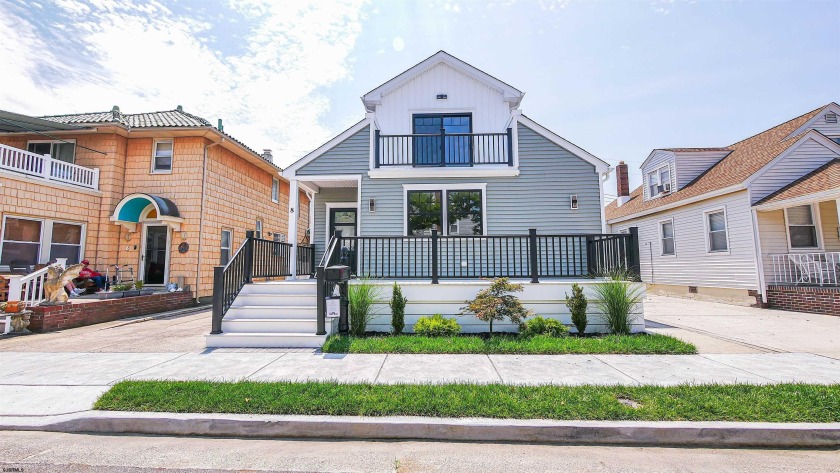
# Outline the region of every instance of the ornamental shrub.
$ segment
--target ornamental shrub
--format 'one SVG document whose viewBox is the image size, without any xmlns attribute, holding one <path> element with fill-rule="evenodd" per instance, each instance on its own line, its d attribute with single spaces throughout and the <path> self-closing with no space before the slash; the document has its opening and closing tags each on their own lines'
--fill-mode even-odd
<svg viewBox="0 0 840 473">
<path fill-rule="evenodd" d="M 402 333 L 405 325 L 404 320 L 405 308 L 407 300 L 402 294 L 400 286 L 395 282 L 393 286 L 392 294 L 392 298 L 389 304 L 392 311 L 392 328 L 393 334 L 398 335 Z"/>
<path fill-rule="evenodd" d="M 358 336 L 363 336 L 367 329 L 367 325 L 373 314 L 372 311 L 380 293 L 380 286 L 376 286 L 366 279 L 360 279 L 354 284 L 349 284 L 348 290 L 349 310 L 349 330 L 351 335 Z"/>
<path fill-rule="evenodd" d="M 414 325 L 414 332 L 419 335 L 428 336 L 454 336 L 459 334 L 461 330 L 460 324 L 453 318 L 445 318 L 440 314 L 436 314 L 430 317 L 420 317 Z"/>
<path fill-rule="evenodd" d="M 583 293 L 583 288 L 574 282 L 572 288 L 572 296 L 570 297 L 566 294 L 567 301 L 566 302 L 567 307 L 570 309 L 572 322 L 576 328 L 579 335 L 584 335 L 587 324 L 587 316 L 586 311 L 588 304 L 587 298 Z"/>
<path fill-rule="evenodd" d="M 527 337 L 538 335 L 545 335 L 553 337 L 564 337 L 568 335 L 570 329 L 558 320 L 545 318 L 538 316 L 520 325 L 520 335 Z"/>
<path fill-rule="evenodd" d="M 481 290 L 473 301 L 466 301 L 467 305 L 461 309 L 461 315 L 474 314 L 478 319 L 489 323 L 489 332 L 493 332 L 493 321 L 509 319 L 513 324 L 518 324 L 533 313 L 524 307 L 521 302 L 513 293 L 524 291 L 523 284 L 511 283 L 508 278 L 495 278 L 489 288 Z"/>
</svg>

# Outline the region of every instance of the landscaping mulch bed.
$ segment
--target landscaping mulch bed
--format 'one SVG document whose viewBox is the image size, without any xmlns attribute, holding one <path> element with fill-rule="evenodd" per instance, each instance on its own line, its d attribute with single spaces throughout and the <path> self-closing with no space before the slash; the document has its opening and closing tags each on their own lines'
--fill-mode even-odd
<svg viewBox="0 0 840 473">
<path fill-rule="evenodd" d="M 551 337 L 547 336 L 521 337 L 514 334 L 465 334 L 449 337 L 431 337 L 415 335 L 382 335 L 359 337 L 339 335 L 330 336 L 321 349 L 327 353 L 406 354 L 622 354 L 696 354 L 696 348 L 691 344 L 669 336 L 654 334 Z"/>
<path fill-rule="evenodd" d="M 688 385 L 669 387 L 645 386 L 515 386 L 495 384 L 398 385 L 345 384 L 329 382 L 233 383 L 142 381 L 124 381 L 115 385 L 96 402 L 95 409 L 104 410 L 157 412 L 365 416 L 408 416 L 583 420 L 711 421 L 782 422 L 840 422 L 840 385 L 779 384 L 775 385 Z"/>
</svg>

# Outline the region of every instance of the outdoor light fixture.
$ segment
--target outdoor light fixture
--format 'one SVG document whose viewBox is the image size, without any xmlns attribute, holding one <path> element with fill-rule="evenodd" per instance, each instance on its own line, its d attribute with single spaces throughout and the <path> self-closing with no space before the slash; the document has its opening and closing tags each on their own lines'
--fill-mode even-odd
<svg viewBox="0 0 840 473">
<path fill-rule="evenodd" d="M 570 195 L 570 208 L 573 209 L 578 209 L 578 199 L 577 195 Z"/>
<path fill-rule="evenodd" d="M 182 240 L 186 240 L 188 236 L 187 232 L 186 231 L 182 231 L 180 232 Z"/>
<path fill-rule="evenodd" d="M 372 197 L 370 200 L 369 198 L 369 212 L 373 213 L 374 211 L 375 213 L 375 206 L 376 206 L 374 197 L 373 199 Z"/>
</svg>

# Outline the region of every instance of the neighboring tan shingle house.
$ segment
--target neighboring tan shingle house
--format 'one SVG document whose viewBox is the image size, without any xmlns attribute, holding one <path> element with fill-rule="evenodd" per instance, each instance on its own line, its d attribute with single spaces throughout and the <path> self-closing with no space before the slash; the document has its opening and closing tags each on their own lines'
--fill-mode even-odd
<svg viewBox="0 0 840 473">
<path fill-rule="evenodd" d="M 665 148 L 653 150 L 641 167 L 643 184 L 627 195 L 621 195 L 606 207 L 606 219 L 612 230 L 618 232 L 637 226 L 640 234 L 642 277 L 654 291 L 743 302 L 759 300 L 778 307 L 838 314 L 840 298 L 840 177 L 838 161 L 840 157 L 840 105 L 831 103 L 726 147 L 704 148 Z M 791 293 L 804 294 L 804 286 L 811 293 L 830 294 L 823 299 L 833 304 L 807 304 L 785 303 Z"/>
<path fill-rule="evenodd" d="M 247 230 L 261 230 L 263 239 L 286 239 L 291 232 L 288 224 L 289 182 L 281 176 L 282 169 L 271 162 L 270 152 L 259 154 L 211 123 L 178 107 L 173 110 L 144 113 L 122 113 L 118 107 L 102 112 L 33 117 L 0 110 L 0 273 L 12 270 L 11 266 L 29 268 L 66 256 L 71 264 L 87 258 L 99 272 L 113 274 L 113 265 L 131 266 L 136 278 L 152 286 L 174 282 L 189 285 L 198 298 L 212 295 L 213 267 L 223 263 L 239 248 Z M 308 196 L 301 192 L 296 233 L 304 239 L 309 227 Z"/>
</svg>

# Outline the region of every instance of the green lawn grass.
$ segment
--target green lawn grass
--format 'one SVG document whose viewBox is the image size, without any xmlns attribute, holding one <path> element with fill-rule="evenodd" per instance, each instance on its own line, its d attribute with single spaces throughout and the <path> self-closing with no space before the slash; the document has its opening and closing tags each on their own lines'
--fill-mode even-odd
<svg viewBox="0 0 840 473">
<path fill-rule="evenodd" d="M 388 416 L 476 417 L 495 418 L 598 420 L 801 422 L 840 422 L 840 386 L 789 384 L 757 386 L 749 385 L 688 385 L 672 387 L 641 386 L 522 386 L 461 384 L 439 385 L 391 385 L 345 384 L 326 382 L 296 383 L 265 383 L 245 382 L 231 383 L 140 381 L 124 381 L 115 385 L 95 403 L 96 410 L 211 413 Z M 637 408 L 625 405 L 618 399 L 629 399 L 639 404 Z"/>
<path fill-rule="evenodd" d="M 693 345 L 669 336 L 654 334 L 622 335 L 608 335 L 593 337 L 580 337 L 572 336 L 557 338 L 545 336 L 521 337 L 514 334 L 496 334 L 489 338 L 472 335 L 462 335 L 450 337 L 429 337 L 414 335 L 390 335 L 359 337 L 335 335 L 328 338 L 321 349 L 328 353 L 388 353 L 411 354 L 695 354 L 697 349 Z"/>
</svg>

